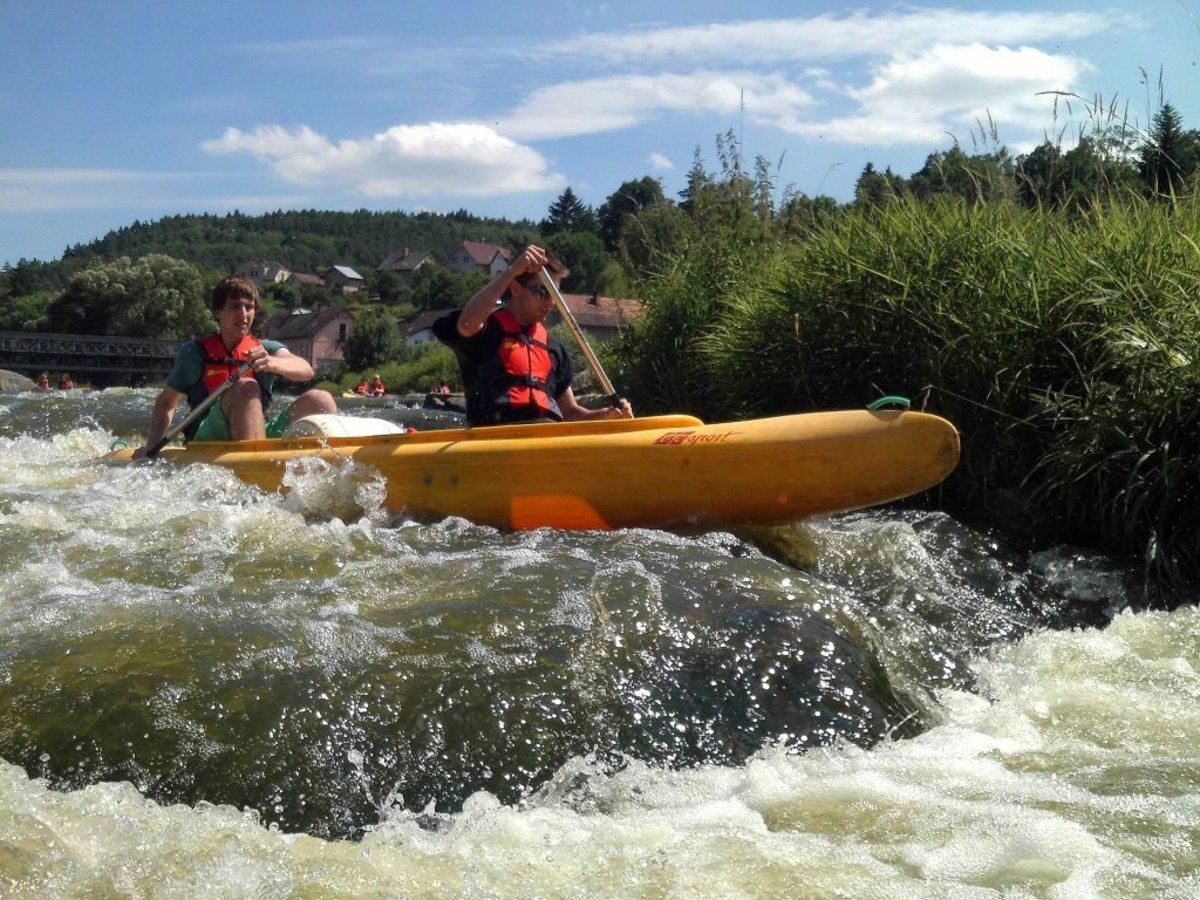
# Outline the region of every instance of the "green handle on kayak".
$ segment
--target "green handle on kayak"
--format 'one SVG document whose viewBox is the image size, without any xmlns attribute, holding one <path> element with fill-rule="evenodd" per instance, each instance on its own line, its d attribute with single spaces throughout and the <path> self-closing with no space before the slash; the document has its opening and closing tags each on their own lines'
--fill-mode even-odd
<svg viewBox="0 0 1200 900">
<path fill-rule="evenodd" d="M 869 404 L 867 408 L 871 411 L 876 411 L 887 406 L 897 406 L 906 409 L 911 409 L 911 401 L 906 397 L 895 395 L 881 397 Z"/>
</svg>

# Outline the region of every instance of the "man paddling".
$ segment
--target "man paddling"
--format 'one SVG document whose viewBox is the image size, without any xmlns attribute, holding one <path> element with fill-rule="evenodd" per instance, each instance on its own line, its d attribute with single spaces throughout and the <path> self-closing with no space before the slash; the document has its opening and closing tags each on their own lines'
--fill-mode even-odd
<svg viewBox="0 0 1200 900">
<path fill-rule="evenodd" d="M 502 272 L 475 294 L 461 310 L 438 319 L 433 326 L 434 335 L 455 352 L 462 374 L 469 423 L 473 426 L 519 422 L 634 418 L 629 401 L 621 399 L 617 405 L 592 410 L 579 404 L 572 391 L 573 363 L 565 348 L 546 328 L 544 322 L 554 304 L 538 273 L 545 267 L 556 283 L 564 274 L 541 247 L 530 245 Z M 506 296 L 506 303 L 497 310 L 496 304 Z"/>
<path fill-rule="evenodd" d="M 185 431 L 185 438 L 199 440 L 250 440 L 280 436 L 293 419 L 313 414 L 338 412 L 332 396 L 325 390 L 308 390 L 289 407 L 268 422 L 265 416 L 278 378 L 304 383 L 314 377 L 314 370 L 306 360 L 290 353 L 282 343 L 270 340 L 261 341 L 251 335 L 251 327 L 261 307 L 257 287 L 244 277 L 232 276 L 221 281 L 213 290 L 212 307 L 219 331 L 203 339 L 188 341 L 182 346 L 152 412 L 147 443 L 133 454 L 136 459 L 147 455 L 147 448 L 157 447 L 169 428 L 180 400 L 185 398 L 193 409 L 249 364 L 237 383 L 223 393 L 207 414 Z"/>
</svg>

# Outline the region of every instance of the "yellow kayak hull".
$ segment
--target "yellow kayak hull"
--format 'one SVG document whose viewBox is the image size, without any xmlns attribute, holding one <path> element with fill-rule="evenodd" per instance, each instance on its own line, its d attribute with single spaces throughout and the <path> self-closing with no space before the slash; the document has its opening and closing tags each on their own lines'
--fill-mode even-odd
<svg viewBox="0 0 1200 900">
<path fill-rule="evenodd" d="M 230 468 L 243 480 L 270 492 L 282 489 L 287 462 L 315 456 L 333 463 L 342 458 L 380 473 L 387 480 L 386 505 L 391 512 L 424 517 L 459 516 L 477 523 L 506 528 L 608 529 L 626 527 L 661 527 L 680 523 L 775 524 L 890 502 L 936 486 L 954 470 L 959 456 L 959 435 L 951 423 L 934 415 L 908 411 L 850 410 L 801 414 L 708 425 L 693 417 L 676 415 L 611 421 L 518 425 L 355 437 L 306 437 L 244 442 L 199 442 L 164 449 L 159 456 L 177 463 L 208 463 Z M 109 455 L 114 462 L 131 459 L 130 449 Z"/>
</svg>

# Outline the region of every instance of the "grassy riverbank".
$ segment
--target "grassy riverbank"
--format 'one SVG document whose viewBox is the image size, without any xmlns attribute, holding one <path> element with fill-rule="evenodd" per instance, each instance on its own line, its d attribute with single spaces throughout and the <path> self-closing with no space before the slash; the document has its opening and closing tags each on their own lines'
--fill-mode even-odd
<svg viewBox="0 0 1200 900">
<path fill-rule="evenodd" d="M 950 509 L 1015 524 L 1042 539 L 1076 541 L 1120 553 L 1141 554 L 1156 576 L 1200 577 L 1200 447 L 1200 201 L 1195 194 L 1173 202 L 1130 201 L 1073 213 L 994 204 L 896 202 L 872 208 L 851 208 L 795 239 L 698 239 L 652 279 L 644 292 L 648 313 L 613 364 L 642 411 L 689 411 L 716 418 L 863 405 L 884 394 L 903 394 L 956 422 L 963 434 L 963 460 L 942 494 Z"/>
</svg>

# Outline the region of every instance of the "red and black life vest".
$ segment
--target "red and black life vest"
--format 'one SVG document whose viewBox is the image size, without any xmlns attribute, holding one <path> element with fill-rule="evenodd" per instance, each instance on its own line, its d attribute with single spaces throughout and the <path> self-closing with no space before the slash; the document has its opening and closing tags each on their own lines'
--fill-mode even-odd
<svg viewBox="0 0 1200 900">
<path fill-rule="evenodd" d="M 204 359 L 201 380 L 189 388 L 187 395 L 189 405 L 194 408 L 208 396 L 237 374 L 241 366 L 246 360 L 250 351 L 261 344 L 260 340 L 248 335 L 243 337 L 230 353 L 218 332 L 203 339 L 197 341 L 203 352 Z M 260 383 L 264 411 L 271 402 L 272 392 Z"/>
<path fill-rule="evenodd" d="M 478 392 L 474 406 L 480 420 L 477 424 L 524 421 L 540 419 L 562 420 L 563 416 L 556 402 L 550 380 L 554 373 L 554 359 L 549 348 L 549 334 L 543 323 L 537 322 L 523 328 L 510 310 L 501 308 L 490 316 L 499 325 L 500 333 L 497 349 L 479 367 L 475 384 Z"/>
</svg>

